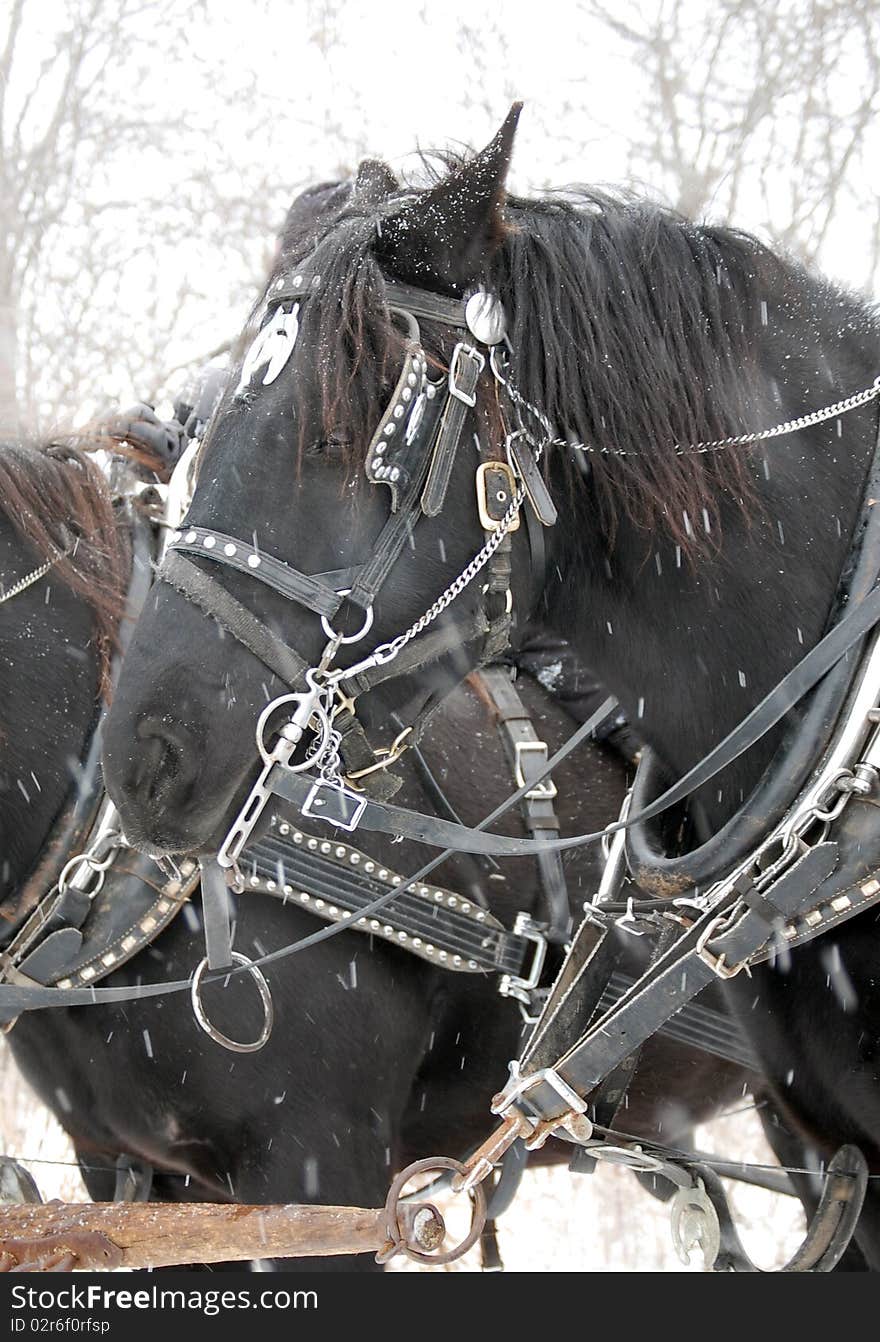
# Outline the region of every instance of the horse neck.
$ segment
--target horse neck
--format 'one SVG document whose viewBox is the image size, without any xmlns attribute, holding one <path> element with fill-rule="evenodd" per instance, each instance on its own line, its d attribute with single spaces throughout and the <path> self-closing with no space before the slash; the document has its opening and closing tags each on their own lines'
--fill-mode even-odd
<svg viewBox="0 0 880 1342">
<path fill-rule="evenodd" d="M 828 429 L 814 431 L 813 443 L 768 449 L 754 464 L 757 496 L 748 516 L 732 503 L 723 509 L 720 536 L 689 561 L 665 535 L 648 536 L 622 521 L 612 549 L 600 542 L 587 496 L 574 500 L 556 541 L 556 580 L 548 595 L 551 621 L 563 630 L 620 701 L 636 731 L 653 747 L 673 778 L 680 776 L 730 731 L 821 637 L 829 617 L 860 506 L 862 488 L 877 429 L 875 410 L 871 407 L 852 415 L 837 455 L 828 453 Z M 771 734 L 709 785 L 699 797 L 709 822 L 716 828 L 739 806 L 771 755 L 779 736 Z M 771 463 L 768 481 L 762 468 L 765 454 Z"/>
<path fill-rule="evenodd" d="M 86 602 L 50 575 L 0 608 L 0 877 L 0 906 L 11 899 L 36 862 L 79 776 L 78 765 L 95 724 L 100 663 L 94 642 L 92 614 Z M 4 523 L 0 528 L 0 573 L 23 575 L 40 560 Z"/>
</svg>

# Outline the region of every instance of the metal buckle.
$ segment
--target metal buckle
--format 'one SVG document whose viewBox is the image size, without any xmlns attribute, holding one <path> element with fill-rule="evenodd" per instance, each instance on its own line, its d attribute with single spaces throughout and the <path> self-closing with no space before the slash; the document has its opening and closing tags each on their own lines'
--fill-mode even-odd
<svg viewBox="0 0 880 1342">
<path fill-rule="evenodd" d="M 503 516 L 494 516 L 490 508 L 487 494 L 491 479 L 494 475 L 496 489 L 499 484 L 498 478 L 499 474 L 503 475 L 506 482 L 507 495 L 506 513 L 509 505 L 515 498 L 517 487 L 514 473 L 508 463 L 494 460 L 481 463 L 477 468 L 475 478 L 478 514 L 481 525 L 486 532 L 497 532 L 503 521 Z M 520 518 L 518 512 L 508 527 L 508 533 L 513 533 L 520 528 Z"/>
<path fill-rule="evenodd" d="M 342 830 L 353 832 L 357 827 L 367 805 L 367 798 L 359 795 L 341 785 L 320 780 L 312 786 L 301 808 L 301 813 L 304 817 L 317 819 Z"/>
<path fill-rule="evenodd" d="M 518 1061 L 513 1061 L 509 1064 L 510 1077 L 503 1090 L 493 1098 L 490 1108 L 492 1113 L 502 1115 L 530 1092 L 542 1085 L 546 1085 L 556 1092 L 568 1107 L 570 1113 L 585 1114 L 588 1107 L 587 1102 L 573 1090 L 553 1068 L 544 1068 L 525 1076 L 520 1075 Z M 557 1125 L 563 1123 L 563 1117 L 556 1121 Z"/>
<path fill-rule="evenodd" d="M 527 913 L 519 912 L 516 917 L 513 930 L 514 934 L 532 942 L 535 947 L 532 963 L 527 975 L 519 976 L 508 974 L 501 975 L 498 990 L 500 996 L 512 998 L 531 1007 L 531 993 L 538 987 L 546 956 L 548 942 L 541 926 L 533 921 Z"/>
<path fill-rule="evenodd" d="M 709 939 L 716 931 L 718 925 L 729 916 L 729 909 L 712 919 L 699 938 L 695 948 L 695 953 L 712 971 L 719 978 L 723 980 L 730 980 L 744 970 L 750 975 L 748 959 L 744 960 L 733 966 L 726 965 L 724 954 L 718 955 L 713 954 L 708 948 L 707 943 Z"/>
<path fill-rule="evenodd" d="M 522 765 L 523 756 L 527 754 L 540 754 L 545 765 L 549 757 L 548 748 L 546 742 L 540 740 L 530 741 L 526 740 L 515 742 L 515 763 L 514 768 L 516 785 L 521 788 L 528 782 L 525 776 Z M 525 795 L 528 800 L 554 800 L 558 794 L 557 788 L 551 777 L 540 780 Z"/>
<path fill-rule="evenodd" d="M 461 390 L 457 383 L 458 362 L 461 357 L 467 357 L 478 363 L 478 377 L 482 372 L 485 366 L 485 358 L 478 350 L 463 342 L 458 342 L 455 347 L 450 362 L 448 376 L 448 388 L 450 394 L 472 409 L 476 404 L 476 394 L 469 394 Z"/>
</svg>

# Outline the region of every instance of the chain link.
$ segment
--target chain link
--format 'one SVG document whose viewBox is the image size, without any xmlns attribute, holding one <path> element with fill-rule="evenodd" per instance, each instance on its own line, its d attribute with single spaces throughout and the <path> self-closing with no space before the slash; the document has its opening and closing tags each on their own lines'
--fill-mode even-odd
<svg viewBox="0 0 880 1342">
<path fill-rule="evenodd" d="M 372 654 L 378 665 L 393 660 L 406 645 L 432 623 L 473 580 L 500 546 L 507 534 L 525 498 L 525 490 L 519 486 L 502 520 L 481 549 L 437 600 L 403 633 L 387 644 L 379 645 Z"/>
<path fill-rule="evenodd" d="M 0 594 L 0 606 L 18 595 L 37 582 L 49 572 L 62 556 L 59 554 L 48 560 L 30 573 L 16 582 L 12 587 Z"/>
<path fill-rule="evenodd" d="M 738 446 L 744 446 L 790 434 L 837 417 L 867 403 L 880 396 L 880 375 L 871 386 L 827 407 L 779 424 L 768 429 L 712 441 L 688 445 L 675 445 L 672 450 L 677 455 L 702 454 L 715 452 Z M 635 456 L 643 455 L 612 448 L 598 448 L 579 442 L 571 442 L 555 437 L 551 439 L 553 445 L 600 455 Z M 523 402 L 534 413 L 539 414 L 528 402 Z"/>
</svg>

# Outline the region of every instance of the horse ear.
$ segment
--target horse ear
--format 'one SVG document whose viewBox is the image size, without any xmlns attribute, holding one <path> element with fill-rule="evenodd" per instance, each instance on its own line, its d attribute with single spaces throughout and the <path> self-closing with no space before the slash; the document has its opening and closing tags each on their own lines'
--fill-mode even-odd
<svg viewBox="0 0 880 1342">
<path fill-rule="evenodd" d="M 388 166 L 379 160 L 366 158 L 358 167 L 354 188 L 354 197 L 359 204 L 376 205 L 382 202 L 399 189 L 399 183 Z"/>
<path fill-rule="evenodd" d="M 439 184 L 382 221 L 377 253 L 389 273 L 404 281 L 458 293 L 479 276 L 503 237 L 502 211 L 514 137 L 522 105 L 521 101 L 514 104 L 494 138 L 479 154 L 448 174 Z"/>
</svg>

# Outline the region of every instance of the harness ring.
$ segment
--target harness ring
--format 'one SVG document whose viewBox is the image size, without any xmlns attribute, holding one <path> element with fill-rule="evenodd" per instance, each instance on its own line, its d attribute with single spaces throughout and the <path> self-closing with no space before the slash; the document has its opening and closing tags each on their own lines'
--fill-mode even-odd
<svg viewBox="0 0 880 1342">
<path fill-rule="evenodd" d="M 471 1206 L 471 1226 L 464 1239 L 448 1250 L 437 1252 L 426 1252 L 416 1246 L 408 1236 L 403 1211 L 403 1189 L 413 1177 L 429 1171 L 448 1170 L 459 1175 L 467 1174 L 467 1167 L 457 1160 L 440 1156 L 418 1160 L 399 1173 L 391 1184 L 385 1205 L 388 1242 L 376 1259 L 383 1263 L 395 1253 L 400 1252 L 413 1261 L 437 1266 L 456 1261 L 478 1241 L 487 1217 L 486 1195 L 482 1183 L 468 1189 Z"/>
<path fill-rule="evenodd" d="M 342 644 L 353 644 L 362 640 L 373 626 L 373 607 L 368 605 L 365 609 L 365 617 L 363 625 L 355 634 L 348 636 L 339 634 L 334 630 L 325 616 L 320 616 L 321 624 L 325 634 L 329 640 L 337 640 Z M 337 596 L 346 597 L 350 595 L 352 588 L 337 590 Z"/>
<path fill-rule="evenodd" d="M 202 978 L 208 965 L 207 955 L 201 960 L 193 976 L 190 993 L 191 1003 L 197 1024 L 212 1040 L 230 1051 L 241 1053 L 251 1053 L 260 1050 L 268 1040 L 274 1024 L 274 1008 L 268 983 L 258 966 L 246 956 L 233 950 L 230 957 L 234 963 L 247 968 L 257 987 L 264 1012 L 264 1022 L 258 1038 L 252 1042 L 239 1042 L 231 1039 L 216 1028 L 207 1017 L 201 999 Z"/>
</svg>

